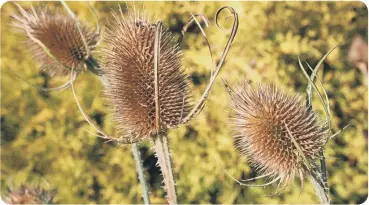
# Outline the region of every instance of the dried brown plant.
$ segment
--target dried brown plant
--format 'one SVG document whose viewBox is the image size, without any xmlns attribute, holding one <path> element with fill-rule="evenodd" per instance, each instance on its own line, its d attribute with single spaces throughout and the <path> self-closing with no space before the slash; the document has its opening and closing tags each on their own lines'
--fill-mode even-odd
<svg viewBox="0 0 369 205">
<path fill-rule="evenodd" d="M 26 44 L 36 60 L 43 65 L 39 68 L 52 76 L 57 76 L 66 75 L 71 71 L 66 68 L 72 68 L 78 71 L 86 70 L 87 68 L 94 70 L 98 65 L 96 60 L 92 57 L 91 52 L 98 43 L 99 39 L 99 33 L 85 24 L 81 24 L 77 25 L 77 20 L 73 18 L 65 12 L 61 12 L 59 9 L 39 6 L 35 8 L 33 7 L 29 10 L 25 10 L 17 4 L 20 14 L 11 16 L 16 20 L 12 24 L 14 28 L 26 38 Z M 56 59 L 51 58 L 40 44 L 43 44 Z"/>
<path fill-rule="evenodd" d="M 182 53 L 177 42 L 173 37 L 170 31 L 162 28 L 159 32 L 160 52 L 158 70 L 158 98 L 160 114 L 160 124 L 157 128 L 156 122 L 157 116 L 156 116 L 154 63 L 155 59 L 155 41 L 158 24 L 153 22 L 150 18 L 142 14 L 136 13 L 125 15 L 121 15 L 114 13 L 114 19 L 107 24 L 106 35 L 106 46 L 103 51 L 105 60 L 102 70 L 104 78 L 104 92 L 116 122 L 117 130 L 124 133 L 125 138 L 129 138 L 133 141 L 138 141 L 175 127 L 181 123 L 183 117 L 187 115 L 191 108 L 188 86 L 188 77 L 184 72 L 182 60 Z"/>
<path fill-rule="evenodd" d="M 52 204 L 55 193 L 55 190 L 51 191 L 47 191 L 39 187 L 28 187 L 24 185 L 23 185 L 19 188 L 14 190 L 10 190 L 6 195 L 4 199 L 4 202 L 10 204 Z"/>
<path fill-rule="evenodd" d="M 238 84 L 235 90 L 230 90 L 231 96 L 231 107 L 233 111 L 233 115 L 230 119 L 234 131 L 235 145 L 242 155 L 247 156 L 251 165 L 260 174 L 271 179 L 269 184 L 279 181 L 279 184 L 287 185 L 298 173 L 303 187 L 304 178 L 311 170 L 310 165 L 315 166 L 315 160 L 319 159 L 319 151 L 325 144 L 328 139 L 329 131 L 325 123 L 322 124 L 314 111 L 306 107 L 298 94 L 291 95 L 291 93 L 285 91 L 272 84 L 264 85 L 260 84 L 255 88 L 246 82 Z"/>
<path fill-rule="evenodd" d="M 147 138 L 153 140 L 154 146 L 163 177 L 164 187 L 167 193 L 168 204 L 177 204 L 177 200 L 174 176 L 172 172 L 172 163 L 170 155 L 167 131 L 194 118 L 202 109 L 213 84 L 227 55 L 238 28 L 238 16 L 232 7 L 221 7 L 216 14 L 216 24 L 219 28 L 218 15 L 222 10 L 227 9 L 232 13 L 234 20 L 230 36 L 215 70 L 211 70 L 210 81 L 200 99 L 196 104 L 192 107 L 188 83 L 188 77 L 185 73 L 182 63 L 182 53 L 178 43 L 182 40 L 176 41 L 169 30 L 163 28 L 163 21 L 154 22 L 148 16 L 146 12 L 139 11 L 125 14 L 120 7 L 120 13 L 113 12 L 113 20 L 107 23 L 106 44 L 103 50 L 104 62 L 101 71 L 101 80 L 104 85 L 104 94 L 116 124 L 116 128 L 119 133 L 118 137 L 107 136 L 99 127 L 94 125 L 82 108 L 78 101 L 72 82 L 71 86 L 77 105 L 88 123 L 95 128 L 101 137 L 118 143 L 129 144 L 139 142 Z M 196 22 L 207 42 L 210 52 L 211 49 L 204 32 L 196 17 L 200 17 L 204 20 L 208 20 L 201 14 L 194 14 L 182 30 L 183 36 L 190 23 Z M 73 71 L 70 77 L 73 78 Z"/>
</svg>

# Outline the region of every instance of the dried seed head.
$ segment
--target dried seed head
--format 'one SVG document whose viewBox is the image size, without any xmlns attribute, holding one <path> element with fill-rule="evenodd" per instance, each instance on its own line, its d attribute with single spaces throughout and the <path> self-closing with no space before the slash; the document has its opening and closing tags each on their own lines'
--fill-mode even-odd
<svg viewBox="0 0 369 205">
<path fill-rule="evenodd" d="M 138 141 L 150 136 L 159 132 L 163 132 L 180 124 L 182 117 L 186 116 L 190 109 L 187 76 L 184 72 L 182 65 L 182 54 L 178 45 L 169 31 L 164 29 L 160 30 L 160 50 L 158 72 L 159 104 L 160 110 L 159 114 L 160 118 L 160 125 L 156 126 L 154 58 L 155 52 L 154 46 L 157 28 L 157 24 L 151 23 L 148 18 L 138 14 L 120 15 L 113 13 L 114 18 L 113 21 L 108 23 L 106 34 L 106 47 L 103 52 L 105 56 L 106 61 L 102 69 L 104 77 L 105 94 L 117 125 L 117 130 L 121 132 L 125 137 L 134 141 Z"/>
<path fill-rule="evenodd" d="M 52 204 L 55 193 L 55 191 L 51 191 L 49 192 L 43 189 L 38 187 L 36 188 L 30 188 L 26 186 L 22 185 L 19 189 L 8 192 L 5 197 L 4 202 L 10 204 Z"/>
<path fill-rule="evenodd" d="M 54 56 L 63 64 L 78 71 L 84 68 L 85 69 L 91 66 L 97 66 L 97 61 L 90 56 L 90 51 L 95 47 L 98 42 L 99 36 L 91 28 L 81 24 L 79 25 L 82 32 L 79 32 L 76 21 L 71 16 L 56 9 L 51 9 L 44 7 L 39 7 L 26 11 L 19 6 L 20 14 L 12 16 L 17 20 L 13 24 L 16 30 L 27 38 L 27 45 L 34 56 L 42 65 L 40 69 L 46 72 L 51 76 L 68 74 L 69 70 L 55 60 L 49 57 L 42 47 L 31 38 L 30 35 L 34 38 L 38 40 L 47 47 Z M 86 46 L 81 35 L 82 34 L 86 42 Z"/>
<path fill-rule="evenodd" d="M 242 154 L 247 156 L 250 163 L 260 174 L 269 174 L 272 178 L 277 179 L 285 184 L 294 178 L 295 174 L 299 174 L 301 181 L 307 170 L 302 156 L 293 142 L 294 138 L 309 163 L 313 164 L 319 155 L 319 151 L 327 140 L 328 129 L 325 125 L 321 126 L 314 112 L 304 106 L 301 99 L 298 95 L 290 96 L 289 93 L 279 89 L 274 85 L 260 85 L 256 88 L 253 88 L 246 82 L 240 84 L 234 92 L 231 92 L 232 108 L 235 114 L 231 119 L 232 124 L 235 132 L 235 146 Z"/>
</svg>

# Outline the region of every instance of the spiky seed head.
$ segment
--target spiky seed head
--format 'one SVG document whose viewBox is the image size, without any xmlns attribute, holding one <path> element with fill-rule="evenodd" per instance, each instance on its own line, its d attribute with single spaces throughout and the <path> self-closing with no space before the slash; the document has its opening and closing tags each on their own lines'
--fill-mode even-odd
<svg viewBox="0 0 369 205">
<path fill-rule="evenodd" d="M 33 188 L 35 187 L 28 187 L 24 185 L 23 184 L 20 188 L 13 190 L 9 191 L 6 195 L 4 202 L 10 204 L 52 204 L 55 193 L 56 193 L 55 190 L 50 191 L 46 191 L 46 190 L 39 187 Z"/>
<path fill-rule="evenodd" d="M 96 62 L 90 54 L 90 51 L 95 47 L 100 37 L 95 33 L 93 29 L 84 24 L 79 24 L 81 32 L 79 32 L 76 21 L 66 13 L 54 8 L 54 9 L 39 6 L 30 10 L 25 10 L 19 6 L 20 15 L 13 15 L 14 19 L 17 19 L 13 23 L 14 28 L 26 38 L 26 44 L 37 61 L 43 65 L 39 68 L 51 76 L 68 74 L 69 70 L 55 60 L 49 57 L 48 55 L 40 45 L 30 38 L 28 33 L 45 45 L 56 58 L 63 64 L 78 71 L 85 69 L 90 65 L 92 61 Z M 87 46 L 85 44 L 81 35 L 82 34 L 85 39 Z"/>
<path fill-rule="evenodd" d="M 309 163 L 313 164 L 319 155 L 319 151 L 325 143 L 327 139 L 328 130 L 325 124 L 320 124 L 317 115 L 310 109 L 303 105 L 301 98 L 298 94 L 293 95 L 278 88 L 274 85 L 264 85 L 260 84 L 255 88 L 246 82 L 242 82 L 231 94 L 231 105 L 234 115 L 230 118 L 234 130 L 235 146 L 243 155 L 247 156 L 250 163 L 260 174 L 270 174 L 271 178 L 279 178 L 281 183 L 286 184 L 294 178 L 295 174 L 299 175 L 301 180 L 307 170 L 302 157 L 288 132 L 289 131 L 298 144 Z"/>
<path fill-rule="evenodd" d="M 159 102 L 160 108 L 160 128 L 156 129 L 155 121 L 156 119 L 154 61 L 154 46 L 157 27 L 157 23 L 151 23 L 148 17 L 138 14 L 134 14 L 118 15 L 113 13 L 114 19 L 108 23 L 106 31 L 106 48 L 103 50 L 105 61 L 102 71 L 104 76 L 104 93 L 107 100 L 117 126 L 117 130 L 127 139 L 134 141 L 139 141 L 160 132 L 164 132 L 168 129 L 176 126 L 181 123 L 181 119 L 187 115 L 190 109 L 187 76 L 184 72 L 182 65 L 182 53 L 177 43 L 170 32 L 165 29 L 160 30 L 160 49 L 158 73 Z"/>
</svg>

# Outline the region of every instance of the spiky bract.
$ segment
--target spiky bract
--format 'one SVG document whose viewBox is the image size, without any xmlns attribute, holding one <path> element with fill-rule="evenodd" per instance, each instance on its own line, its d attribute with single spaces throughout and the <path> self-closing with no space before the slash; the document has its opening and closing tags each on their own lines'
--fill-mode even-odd
<svg viewBox="0 0 369 205">
<path fill-rule="evenodd" d="M 68 74 L 69 70 L 65 67 L 74 68 L 77 72 L 92 66 L 90 64 L 98 63 L 91 55 L 91 50 L 97 45 L 100 36 L 91 28 L 83 24 L 79 24 L 80 30 L 78 30 L 77 23 L 68 13 L 62 12 L 58 9 L 51 9 L 47 7 L 37 7 L 30 10 L 25 10 L 19 6 L 20 15 L 12 15 L 17 20 L 13 22 L 13 24 L 17 31 L 24 35 L 26 38 L 26 45 L 34 56 L 34 58 L 42 64 L 40 68 L 41 70 L 46 72 L 51 76 Z M 52 55 L 54 55 L 60 62 L 51 58 L 37 42 L 30 37 L 37 39 L 49 49 Z M 86 45 L 84 42 L 83 37 L 85 39 Z"/>
<path fill-rule="evenodd" d="M 19 188 L 14 190 L 9 191 L 6 195 L 4 199 L 4 202 L 10 204 L 52 204 L 55 193 L 55 190 L 51 191 L 47 191 L 39 187 L 28 187 L 24 185 Z"/>
<path fill-rule="evenodd" d="M 260 84 L 255 88 L 245 82 L 238 85 L 235 91 L 231 92 L 231 106 L 234 112 L 234 116 L 231 119 L 235 134 L 235 146 L 242 154 L 247 156 L 250 163 L 258 172 L 264 175 L 267 173 L 269 177 L 274 179 L 279 178 L 280 182 L 286 184 L 294 178 L 295 174 L 299 174 L 301 181 L 308 168 L 307 167 L 301 154 L 293 141 L 292 137 L 296 140 L 308 162 L 314 165 L 314 161 L 319 157 L 319 151 L 327 140 L 328 129 L 325 124 L 321 125 L 315 113 L 304 105 L 298 94 L 292 96 L 287 92 L 278 88 L 274 85 L 264 85 Z M 292 138 L 288 132 L 290 131 Z"/>
<path fill-rule="evenodd" d="M 107 24 L 106 39 L 106 47 L 103 52 L 105 56 L 105 63 L 102 69 L 105 88 L 104 92 L 114 117 L 117 124 L 117 128 L 124 137 L 134 141 L 139 141 L 160 132 L 164 132 L 168 129 L 176 126 L 181 123 L 182 117 L 186 116 L 190 109 L 187 77 L 182 66 L 182 53 L 178 45 L 168 30 L 164 29 L 161 30 L 159 62 L 158 71 L 158 79 L 160 114 L 160 125 L 158 130 L 155 126 L 156 121 L 154 71 L 154 47 L 157 24 L 151 23 L 148 18 L 136 13 L 126 15 L 113 13 L 114 19 Z"/>
</svg>

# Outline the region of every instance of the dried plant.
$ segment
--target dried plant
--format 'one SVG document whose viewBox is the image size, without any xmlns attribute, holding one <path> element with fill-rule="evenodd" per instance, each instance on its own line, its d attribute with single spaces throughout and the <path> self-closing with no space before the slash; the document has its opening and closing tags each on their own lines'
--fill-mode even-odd
<svg viewBox="0 0 369 205">
<path fill-rule="evenodd" d="M 301 184 L 301 192 L 304 187 L 304 178 L 308 176 L 316 191 L 316 194 L 322 204 L 329 204 L 330 200 L 328 196 L 328 180 L 327 180 L 325 159 L 323 150 L 328 141 L 346 129 L 348 125 L 331 136 L 331 130 L 330 107 L 327 93 L 322 82 L 316 75 L 320 66 L 330 53 L 344 41 L 342 41 L 326 53 L 313 69 L 306 61 L 306 63 L 312 74 L 308 74 L 299 57 L 298 62 L 301 70 L 309 82 L 306 89 L 307 94 L 306 101 L 303 101 L 299 94 L 294 94 L 279 88 L 273 84 L 264 85 L 260 84 L 256 87 L 251 86 L 246 80 L 238 84 L 234 90 L 229 85 L 224 79 L 224 83 L 231 97 L 231 103 L 230 105 L 232 112 L 230 119 L 234 134 L 234 145 L 242 155 L 247 156 L 251 166 L 261 175 L 259 176 L 245 180 L 238 180 L 234 177 L 223 167 L 224 171 L 235 181 L 242 186 L 257 187 L 264 187 L 279 181 L 276 193 L 280 187 L 285 188 L 298 174 Z M 311 102 L 313 90 L 317 93 L 320 101 L 324 108 L 325 120 L 321 120 L 313 110 Z M 268 177 L 270 181 L 264 184 L 249 184 L 244 182 Z M 315 78 L 318 82 L 323 92 L 323 95 L 314 82 Z M 318 160 L 320 161 L 320 166 L 316 165 Z"/>
<path fill-rule="evenodd" d="M 79 24 L 76 19 L 69 15 L 60 11 L 59 9 L 39 6 L 30 10 L 25 10 L 17 4 L 21 15 L 12 15 L 15 20 L 13 23 L 14 28 L 25 37 L 27 46 L 34 57 L 42 66 L 39 68 L 52 76 L 60 76 L 69 74 L 71 68 L 72 68 L 79 72 L 88 69 L 96 73 L 97 73 L 98 63 L 96 59 L 91 54 L 91 52 L 98 43 L 100 37 L 98 32 L 84 24 Z"/>
<path fill-rule="evenodd" d="M 158 24 L 152 21 L 140 14 L 127 15 L 122 18 L 118 15 L 114 13 L 114 20 L 107 24 L 106 41 L 106 46 L 103 52 L 105 56 L 106 62 L 102 69 L 104 77 L 104 94 L 107 99 L 117 125 L 117 130 L 123 132 L 125 137 L 132 141 L 140 141 L 155 134 L 163 132 L 180 124 L 183 116 L 187 115 L 191 107 L 189 101 L 190 96 L 188 88 L 188 81 L 182 65 L 182 53 L 176 41 L 169 30 L 165 29 L 159 29 L 160 54 L 159 58 L 160 62 L 158 66 L 158 96 L 160 116 L 156 116 L 156 112 L 155 95 L 156 95 L 154 67 L 155 57 L 155 36 L 158 28 Z M 156 124 L 156 119 L 160 117 L 160 126 Z"/>
<path fill-rule="evenodd" d="M 167 135 L 167 130 L 187 122 L 195 117 L 203 108 L 211 87 L 217 76 L 228 52 L 238 28 L 238 15 L 231 7 L 221 7 L 216 14 L 216 23 L 218 27 L 218 14 L 225 9 L 230 10 L 234 18 L 234 22 L 230 37 L 216 69 L 211 71 L 210 81 L 199 101 L 193 107 L 190 102 L 190 93 L 188 87 L 187 77 L 182 66 L 182 55 L 178 44 L 167 29 L 163 29 L 163 23 L 159 21 L 155 23 L 142 13 L 124 14 L 120 8 L 120 14 L 113 13 L 114 20 L 108 23 L 107 29 L 106 46 L 104 50 L 105 60 L 102 70 L 102 81 L 104 85 L 104 94 L 117 125 L 117 129 L 120 133 L 119 137 L 108 136 L 99 128 L 93 124 L 81 107 L 76 96 L 72 85 L 72 89 L 77 104 L 86 119 L 103 138 L 120 143 L 135 143 L 150 137 L 153 141 L 156 153 L 163 176 L 165 190 L 168 194 L 167 199 L 170 204 L 177 204 L 177 198 Z M 184 34 L 190 24 L 196 22 L 211 49 L 204 32 L 196 17 L 206 18 L 199 13 L 191 17 L 189 22 L 183 27 L 182 34 Z"/>
<path fill-rule="evenodd" d="M 315 167 L 315 162 L 319 157 L 319 151 L 325 144 L 329 136 L 329 130 L 325 123 L 320 122 L 316 114 L 310 109 L 305 106 L 301 98 L 298 94 L 293 95 L 272 85 L 265 85 L 259 84 L 256 89 L 246 82 L 242 82 L 234 91 L 230 91 L 231 95 L 231 107 L 234 112 L 231 121 L 235 134 L 235 146 L 243 155 L 247 156 L 250 163 L 261 175 L 271 178 L 271 183 L 278 181 L 281 184 L 287 185 L 298 173 L 303 187 L 304 177 L 310 172 L 311 166 Z"/>
<path fill-rule="evenodd" d="M 23 184 L 20 188 L 13 190 L 8 191 L 4 199 L 4 202 L 10 204 L 52 204 L 55 193 L 56 193 L 55 190 L 51 191 L 46 191 L 46 190 L 39 187 L 28 187 L 24 185 Z"/>
<path fill-rule="evenodd" d="M 27 37 L 27 43 L 36 58 L 44 65 L 40 68 L 50 74 L 50 76 L 71 74 L 71 79 L 66 83 L 58 87 L 46 89 L 44 88 L 38 88 L 39 90 L 46 91 L 57 90 L 69 87 L 70 84 L 72 87 L 78 73 L 84 70 L 88 69 L 97 75 L 101 75 L 100 66 L 91 53 L 93 49 L 97 46 L 100 40 L 100 29 L 97 17 L 93 8 L 89 5 L 91 10 L 95 17 L 97 22 L 96 32 L 91 28 L 85 25 L 81 25 L 72 11 L 71 11 L 66 3 L 62 1 L 64 8 L 68 11 L 69 16 L 56 9 L 50 9 L 46 7 L 38 7 L 35 9 L 32 7 L 31 11 L 26 11 L 16 3 L 22 16 L 12 16 L 19 21 L 13 23 L 13 26 L 21 33 Z M 148 191 L 146 181 L 144 177 L 141 158 L 138 147 L 135 143 L 132 147 L 133 155 L 135 159 L 140 182 L 143 187 L 143 196 L 145 204 L 149 204 Z M 22 80 L 24 79 L 15 73 Z"/>
<path fill-rule="evenodd" d="M 151 137 L 158 136 L 154 142 L 159 164 L 163 174 L 165 188 L 168 194 L 167 198 L 169 203 L 173 204 L 177 203 L 175 186 L 167 141 L 163 141 L 161 135 L 165 136 L 168 129 L 176 126 L 181 123 L 182 115 L 187 115 L 190 110 L 187 77 L 183 69 L 182 62 L 182 54 L 177 43 L 168 30 L 162 28 L 162 22 L 152 23 L 148 17 L 135 13 L 123 16 L 119 16 L 113 12 L 114 20 L 107 25 L 107 41 L 104 51 L 106 62 L 103 67 L 104 87 L 104 94 L 108 101 L 115 120 L 117 125 L 117 129 L 127 141 L 140 141 L 146 138 Z"/>
</svg>

